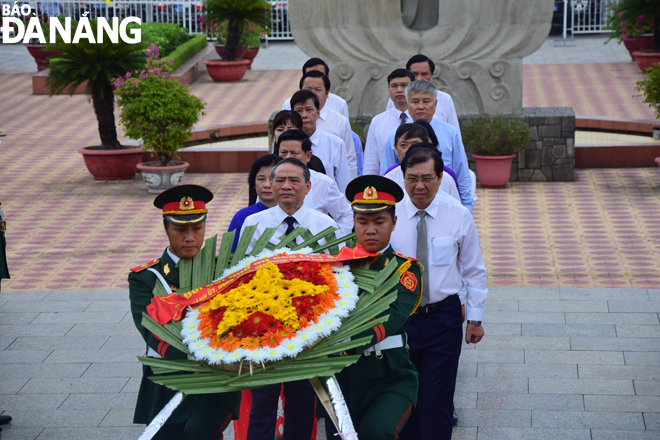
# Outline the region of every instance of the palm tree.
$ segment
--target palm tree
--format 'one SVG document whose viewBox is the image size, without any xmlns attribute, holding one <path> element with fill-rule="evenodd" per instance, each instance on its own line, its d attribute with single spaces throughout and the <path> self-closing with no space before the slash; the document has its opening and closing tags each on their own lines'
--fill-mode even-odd
<svg viewBox="0 0 660 440">
<path fill-rule="evenodd" d="M 205 0 L 204 4 L 206 13 L 205 20 L 209 26 L 226 21 L 228 26 L 227 35 L 222 61 L 234 61 L 241 37 L 248 24 L 255 24 L 267 27 L 270 25 L 270 21 L 271 7 L 267 0 Z"/>
<path fill-rule="evenodd" d="M 621 13 L 621 21 L 633 23 L 641 16 L 647 17 L 651 18 L 653 22 L 652 26 L 654 35 L 654 40 L 652 52 L 660 52 L 660 0 L 623 0 L 618 4 L 618 9 Z"/>
<path fill-rule="evenodd" d="M 114 114 L 114 88 L 112 84 L 112 78 L 123 76 L 128 72 L 142 68 L 145 64 L 144 52 L 147 43 L 131 44 L 124 42 L 120 39 L 118 43 L 112 43 L 106 33 L 102 43 L 92 43 L 86 39 L 82 39 L 77 43 L 66 43 L 59 41 L 50 47 L 59 54 L 50 59 L 50 73 L 46 83 L 50 91 L 50 96 L 59 95 L 69 86 L 72 96 L 74 89 L 87 80 L 86 93 L 90 94 L 97 119 L 99 133 L 103 149 L 120 149 L 121 145 L 118 140 Z M 90 21 L 94 36 L 98 35 L 96 21 Z M 73 22 L 72 27 L 77 27 Z"/>
</svg>

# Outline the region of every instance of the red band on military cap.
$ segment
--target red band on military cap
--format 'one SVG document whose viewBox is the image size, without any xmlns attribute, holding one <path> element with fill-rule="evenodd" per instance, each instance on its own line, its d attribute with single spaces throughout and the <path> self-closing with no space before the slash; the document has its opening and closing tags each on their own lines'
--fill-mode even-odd
<svg viewBox="0 0 660 440">
<path fill-rule="evenodd" d="M 371 204 L 390 205 L 394 206 L 396 204 L 396 200 L 394 196 L 388 193 L 382 191 L 378 191 L 372 187 L 367 187 L 363 192 L 359 192 L 355 195 L 354 199 L 351 204 L 353 205 L 360 204 Z"/>
<path fill-rule="evenodd" d="M 168 203 L 163 206 L 163 216 L 178 215 L 183 215 L 202 214 L 208 212 L 203 201 L 194 201 L 189 197 L 183 197 L 180 201 L 176 202 L 172 202 Z"/>
</svg>

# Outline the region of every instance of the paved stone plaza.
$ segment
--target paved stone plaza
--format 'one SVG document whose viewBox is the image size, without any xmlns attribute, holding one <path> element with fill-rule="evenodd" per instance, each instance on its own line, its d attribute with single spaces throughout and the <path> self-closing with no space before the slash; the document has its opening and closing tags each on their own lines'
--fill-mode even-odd
<svg viewBox="0 0 660 440">
<path fill-rule="evenodd" d="M 454 439 L 660 440 L 660 168 L 578 169 L 575 183 L 514 183 L 502 190 L 478 189 L 474 213 L 489 274 L 489 295 L 484 324 L 486 335 L 480 344 L 463 347 L 456 398 L 459 422 Z M 37 69 L 22 46 L 0 46 L 0 130 L 10 134 L 0 144 L 0 199 L 9 218 L 7 237 L 11 280 L 3 280 L 0 296 L 0 412 L 13 416 L 12 424 L 3 426 L 0 439 L 136 439 L 144 429 L 131 423 L 141 372 L 136 356 L 144 353 L 144 345 L 130 317 L 126 278 L 129 268 L 160 256 L 166 243 L 158 213 L 140 177 L 120 182 L 93 181 L 76 150 L 98 141 L 96 121 L 85 96 L 32 96 L 30 74 Z M 576 115 L 652 119 L 652 111 L 631 95 L 641 74 L 621 45 L 592 36 L 575 38 L 574 46 L 560 47 L 555 39 L 548 39 L 537 53 L 524 59 L 524 106 L 573 106 Z M 297 87 L 300 66 L 307 58 L 293 43 L 273 42 L 255 60 L 254 69 L 238 84 L 217 84 L 203 76 L 191 88 L 208 103 L 200 126 L 265 121 Z M 209 187 L 217 196 L 209 205 L 208 234 L 224 233 L 234 213 L 247 204 L 247 174 L 186 174 L 184 181 Z"/>
</svg>

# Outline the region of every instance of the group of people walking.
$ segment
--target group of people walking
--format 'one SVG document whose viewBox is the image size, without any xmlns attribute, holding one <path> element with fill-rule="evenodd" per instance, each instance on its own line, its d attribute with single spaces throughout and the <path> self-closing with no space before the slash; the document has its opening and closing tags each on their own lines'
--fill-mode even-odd
<svg viewBox="0 0 660 440">
<path fill-rule="evenodd" d="M 433 61 L 422 55 L 414 55 L 404 68 L 394 70 L 387 78 L 389 107 L 370 122 L 364 152 L 358 137 L 351 132 L 346 102 L 330 92 L 329 67 L 316 57 L 305 63 L 299 91 L 284 103 L 273 124 L 273 152 L 256 160 L 248 177 L 251 192 L 249 205 L 236 213 L 228 229 L 236 231 L 234 249 L 247 226 L 257 226 L 247 252 L 267 228 L 277 228 L 272 243 L 301 226 L 316 235 L 330 226 L 337 228 L 338 238 L 355 231 L 358 243 L 355 250 L 368 255 L 371 270 L 380 270 L 395 259 L 400 275 L 396 300 L 385 313 L 390 319 L 358 336 L 372 336 L 370 343 L 355 350 L 361 359 L 338 375 L 359 439 L 451 439 L 453 420 L 453 397 L 462 343 L 478 343 L 485 334 L 481 325 L 486 301 L 486 270 L 479 246 L 479 238 L 471 213 L 474 204 L 473 185 L 451 97 L 432 84 Z M 164 228 L 171 244 L 159 259 L 133 269 L 129 277 L 131 307 L 135 322 L 145 340 L 149 356 L 171 359 L 186 358 L 185 354 L 159 340 L 141 325 L 142 313 L 150 302 L 157 282 L 174 291 L 178 288 L 178 260 L 195 256 L 204 242 L 206 206 L 214 196 L 207 189 L 193 185 L 181 185 L 159 195 L 153 204 L 163 210 Z M 279 392 L 285 396 L 283 439 L 309 440 L 313 433 L 315 416 L 320 417 L 314 391 L 306 380 L 254 389 L 247 440 L 272 440 L 275 436 Z M 217 439 L 232 418 L 238 418 L 238 392 L 196 397 L 177 410 L 155 438 Z M 145 365 L 134 422 L 148 424 L 174 393 L 148 380 L 153 372 Z M 195 201 L 195 213 L 171 208 L 186 197 Z"/>
</svg>

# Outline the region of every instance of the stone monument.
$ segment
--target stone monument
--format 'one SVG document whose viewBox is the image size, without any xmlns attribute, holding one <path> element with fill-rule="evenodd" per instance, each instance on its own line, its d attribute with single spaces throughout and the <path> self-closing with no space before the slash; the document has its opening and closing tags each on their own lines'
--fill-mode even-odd
<svg viewBox="0 0 660 440">
<path fill-rule="evenodd" d="M 359 122 L 366 122 L 386 108 L 386 77 L 394 69 L 404 67 L 407 60 L 414 54 L 423 53 L 433 60 L 436 66 L 433 80 L 440 90 L 451 93 L 458 115 L 495 114 L 520 114 L 522 110 L 522 58 L 536 51 L 549 35 L 554 2 L 546 0 L 289 0 L 290 21 L 295 42 L 306 54 L 323 58 L 331 67 L 332 91 L 347 100 L 350 114 Z"/>
</svg>

